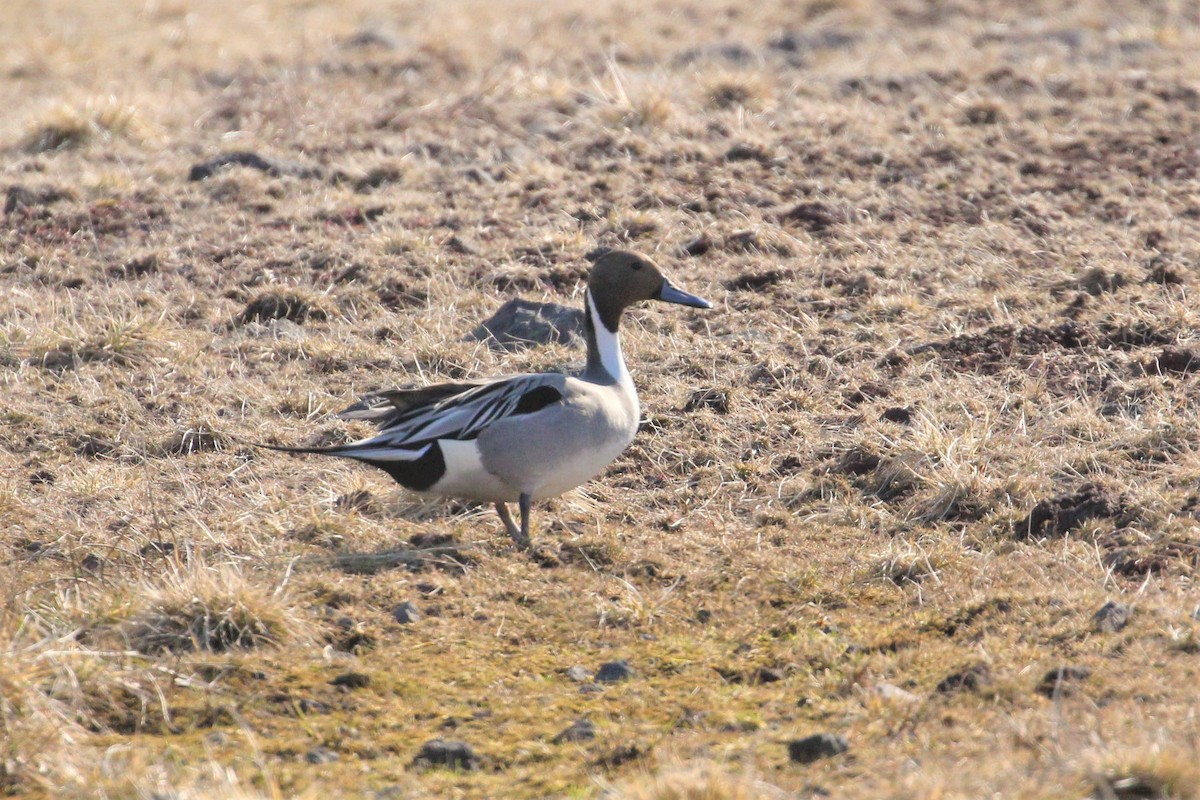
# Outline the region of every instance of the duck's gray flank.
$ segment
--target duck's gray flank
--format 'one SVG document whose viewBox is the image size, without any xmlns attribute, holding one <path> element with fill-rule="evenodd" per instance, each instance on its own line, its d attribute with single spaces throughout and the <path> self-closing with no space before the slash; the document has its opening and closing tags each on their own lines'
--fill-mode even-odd
<svg viewBox="0 0 1200 800">
<path fill-rule="evenodd" d="M 626 251 L 611 251 L 599 259 L 591 271 L 585 295 L 587 366 L 578 377 L 555 373 L 526 374 L 490 380 L 388 390 L 370 394 L 341 413 L 342 418 L 374 422 L 381 430 L 376 436 L 344 445 L 322 448 L 291 448 L 267 445 L 275 449 L 352 458 L 381 468 L 400 484 L 416 493 L 493 502 L 509 534 L 522 548 L 529 545 L 531 502 L 564 493 L 597 475 L 631 443 L 638 426 L 639 402 L 619 345 L 619 322 L 624 309 L 646 299 L 711 309 L 711 303 L 674 287 L 649 257 Z M 522 521 L 518 527 L 505 503 L 518 502 Z"/>
</svg>

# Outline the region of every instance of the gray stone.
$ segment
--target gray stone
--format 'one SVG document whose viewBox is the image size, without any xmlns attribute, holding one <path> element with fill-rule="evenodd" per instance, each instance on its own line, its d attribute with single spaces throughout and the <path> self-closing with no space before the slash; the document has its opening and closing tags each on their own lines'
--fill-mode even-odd
<svg viewBox="0 0 1200 800">
<path fill-rule="evenodd" d="M 893 684 L 882 682 L 873 687 L 872 692 L 875 696 L 885 701 L 901 704 L 911 704 L 919 702 L 920 698 L 915 694 Z"/>
<path fill-rule="evenodd" d="M 788 742 L 788 751 L 790 760 L 795 763 L 807 764 L 821 759 L 838 755 L 847 752 L 849 748 L 848 742 L 842 735 L 824 733 L 810 736 Z"/>
<path fill-rule="evenodd" d="M 543 303 L 516 298 L 505 303 L 494 315 L 475 329 L 468 338 L 477 341 L 485 341 L 493 348 L 511 350 L 537 345 L 580 342 L 584 340 L 584 316 L 581 310 L 571 308 L 555 303 Z"/>
<path fill-rule="evenodd" d="M 1096 631 L 1102 633 L 1114 633 L 1119 631 L 1127 625 L 1133 610 L 1130 606 L 1112 601 L 1110 601 L 1100 608 L 1093 616 L 1093 624 Z"/>
<path fill-rule="evenodd" d="M 312 749 L 306 753 L 304 758 L 306 762 L 316 765 L 320 765 L 329 764 L 338 761 L 340 757 L 338 753 L 328 748 L 319 746 Z"/>
<path fill-rule="evenodd" d="M 425 743 L 410 765 L 410 768 L 431 767 L 445 767 L 470 771 L 478 769 L 480 765 L 479 759 L 470 745 L 461 741 L 436 739 Z"/>
<path fill-rule="evenodd" d="M 601 665 L 595 676 L 597 681 L 607 683 L 613 683 L 628 680 L 634 676 L 635 672 L 625 660 L 618 660 L 616 661 L 608 662 Z"/>
<path fill-rule="evenodd" d="M 392 616 L 395 621 L 400 624 L 410 624 L 420 619 L 421 615 L 416 606 L 411 601 L 406 601 L 397 605 L 392 611 Z"/>
<path fill-rule="evenodd" d="M 558 744 L 570 742 L 579 742 L 594 739 L 596 735 L 596 728 L 594 723 L 588 719 L 582 718 L 573 723 L 561 732 L 552 740 L 554 744 Z"/>
<path fill-rule="evenodd" d="M 581 665 L 576 665 L 567 669 L 565 675 L 571 680 L 578 683 L 585 683 L 590 682 L 593 676 L 591 672 Z"/>
<path fill-rule="evenodd" d="M 370 677 L 365 674 L 351 671 L 339 675 L 330 680 L 330 684 L 337 687 L 342 687 L 350 690 L 364 688 L 370 685 Z"/>
</svg>

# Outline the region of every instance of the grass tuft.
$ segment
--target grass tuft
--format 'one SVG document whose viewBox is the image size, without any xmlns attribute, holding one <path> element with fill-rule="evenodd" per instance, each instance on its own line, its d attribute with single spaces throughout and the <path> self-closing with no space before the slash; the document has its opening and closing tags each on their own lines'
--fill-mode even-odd
<svg viewBox="0 0 1200 800">
<path fill-rule="evenodd" d="M 120 634 L 132 649 L 145 653 L 206 651 L 213 652 L 274 646 L 291 640 L 300 633 L 300 622 L 293 609 L 279 589 L 270 590 L 256 583 L 239 569 L 231 566 L 211 567 L 196 562 L 176 570 L 167 582 L 145 586 L 140 607 L 120 626 Z"/>
<path fill-rule="evenodd" d="M 116 137 L 138 141 L 148 135 L 149 128 L 136 107 L 117 102 L 115 98 L 91 99 L 81 107 L 61 105 L 52 110 L 36 123 L 20 142 L 21 149 L 32 154 L 51 152 L 79 148 L 96 141 L 110 141 Z"/>
<path fill-rule="evenodd" d="M 55 685 L 62 675 L 51 653 L 56 643 L 51 639 L 37 637 L 31 630 L 30 621 L 6 609 L 0 612 L 0 793 L 10 794 L 37 789 L 48 791 L 79 780 L 84 766 L 84 756 L 79 747 L 84 736 L 77 714 L 66 704 L 51 696 Z"/>
</svg>

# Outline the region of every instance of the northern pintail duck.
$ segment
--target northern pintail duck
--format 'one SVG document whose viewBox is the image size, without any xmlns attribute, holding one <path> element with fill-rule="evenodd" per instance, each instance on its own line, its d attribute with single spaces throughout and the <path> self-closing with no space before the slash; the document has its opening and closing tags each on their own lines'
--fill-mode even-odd
<svg viewBox="0 0 1200 800">
<path fill-rule="evenodd" d="M 372 421 L 381 429 L 378 435 L 348 444 L 328 447 L 271 448 L 296 453 L 311 453 L 356 459 L 384 470 L 402 486 L 420 495 L 458 498 L 494 503 L 501 520 L 519 548 L 530 546 L 530 512 L 532 501 L 555 497 L 595 477 L 631 444 L 639 425 L 639 401 L 619 345 L 619 324 L 624 310 L 639 301 L 654 300 L 708 309 L 712 303 L 676 288 L 649 257 L 628 251 L 609 251 L 594 264 L 584 297 L 587 347 L 587 366 L 577 377 L 558 373 L 525 374 L 488 380 L 396 389 L 369 394 L 339 414 L 342 419 Z M 518 502 L 522 521 L 516 525 L 506 503 Z"/>
</svg>

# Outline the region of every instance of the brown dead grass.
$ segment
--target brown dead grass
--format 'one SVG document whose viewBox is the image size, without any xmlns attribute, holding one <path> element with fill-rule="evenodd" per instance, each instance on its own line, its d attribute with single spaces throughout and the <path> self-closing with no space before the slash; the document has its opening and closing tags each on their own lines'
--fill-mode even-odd
<svg viewBox="0 0 1200 800">
<path fill-rule="evenodd" d="M 685 5 L 528 2 L 135 3 L 14 0 L 0 35 L 0 194 L 0 559 L 8 570 L 0 641 L 5 791 L 49 795 L 305 796 L 744 797 L 788 793 L 865 797 L 1105 797 L 1123 786 L 1154 796 L 1195 797 L 1196 574 L 1200 559 L 1197 266 L 1200 262 L 1200 185 L 1193 132 L 1200 126 L 1200 20 L 1189 4 L 780 2 Z M 718 302 L 713 313 L 652 306 L 631 315 L 622 334 L 647 421 L 636 442 L 598 482 L 538 508 L 538 560 L 513 552 L 489 509 L 412 501 L 364 467 L 257 451 L 243 442 L 333 443 L 364 432 L 329 415 L 368 389 L 575 365 L 582 355 L 567 344 L 504 352 L 467 336 L 509 296 L 578 305 L 589 251 L 627 245 L 652 253 L 683 286 Z M 409 768 L 422 742 L 458 738 L 476 748 L 480 771 Z M 847 737 L 849 754 L 807 765 L 788 763 L 787 741 L 823 731 Z M 565 671 L 624 658 L 636 677 L 592 692 Z M 1136 608 L 1122 631 L 1098 633 L 1091 615 L 1110 599 Z M 226 152 L 256 152 L 202 180 L 187 180 L 193 166 Z M 557 734 L 582 716 L 596 723 L 595 740 L 555 744 Z M 1065 666 L 1089 677 L 1038 691 Z M 408 601 L 422 617 L 401 625 L 393 610 Z"/>
</svg>

